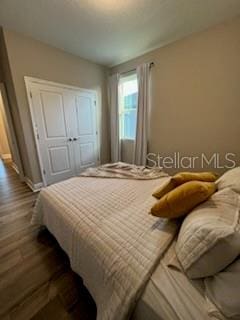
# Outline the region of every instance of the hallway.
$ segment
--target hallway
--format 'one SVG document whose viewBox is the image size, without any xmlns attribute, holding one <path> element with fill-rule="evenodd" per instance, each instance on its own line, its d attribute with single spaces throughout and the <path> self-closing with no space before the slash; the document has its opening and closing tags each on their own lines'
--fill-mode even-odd
<svg viewBox="0 0 240 320">
<path fill-rule="evenodd" d="M 30 224 L 31 212 L 38 194 L 32 192 L 25 183 L 20 182 L 17 174 L 11 166 L 11 163 L 3 163 L 0 159 L 0 318 L 4 320 L 26 320 L 30 319 L 39 320 L 57 319 L 59 320 L 82 319 L 86 320 L 95 319 L 95 306 L 87 291 L 83 286 L 80 277 L 71 271 L 68 258 L 61 249 L 56 241 L 47 230 Z"/>
</svg>

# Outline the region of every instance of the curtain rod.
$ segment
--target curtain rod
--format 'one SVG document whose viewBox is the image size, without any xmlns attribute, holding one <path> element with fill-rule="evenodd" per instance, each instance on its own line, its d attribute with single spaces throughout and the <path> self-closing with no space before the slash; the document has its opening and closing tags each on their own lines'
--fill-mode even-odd
<svg viewBox="0 0 240 320">
<path fill-rule="evenodd" d="M 125 74 L 130 73 L 136 71 L 136 68 L 123 72 L 119 73 L 121 74 Z M 154 66 L 156 65 L 154 64 L 156 63 L 153 62 L 149 63 L 149 67 L 150 69 Z"/>
</svg>

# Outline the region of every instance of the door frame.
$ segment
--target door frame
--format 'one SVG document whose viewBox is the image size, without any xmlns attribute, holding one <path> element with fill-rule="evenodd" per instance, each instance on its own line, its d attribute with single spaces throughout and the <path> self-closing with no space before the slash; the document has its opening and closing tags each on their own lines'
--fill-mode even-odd
<svg viewBox="0 0 240 320">
<path fill-rule="evenodd" d="M 97 155 L 98 159 L 97 163 L 100 164 L 100 136 L 99 132 L 100 124 L 100 113 L 99 108 L 97 91 L 95 90 L 82 88 L 75 86 L 68 85 L 51 81 L 41 79 L 27 76 L 24 76 L 25 87 L 26 87 L 27 98 L 29 106 L 32 126 L 37 152 L 38 159 L 40 168 L 43 185 L 44 186 L 46 187 L 47 185 L 46 179 L 44 173 L 44 168 L 41 155 L 39 144 L 37 128 L 37 124 L 35 120 L 34 115 L 31 90 L 31 84 L 48 85 L 46 86 L 58 87 L 64 89 L 75 91 L 81 91 L 88 92 L 94 94 L 96 103 L 96 117 L 97 133 L 98 131 L 97 138 Z"/>
<path fill-rule="evenodd" d="M 10 147 L 12 153 L 15 161 L 12 165 L 14 169 L 18 174 L 21 181 L 25 181 L 24 173 L 23 168 L 22 161 L 20 155 L 18 141 L 17 142 L 14 126 L 12 117 L 11 113 L 7 94 L 4 82 L 0 82 L 0 91 L 2 99 L 4 112 L 6 120 L 8 135 Z"/>
</svg>

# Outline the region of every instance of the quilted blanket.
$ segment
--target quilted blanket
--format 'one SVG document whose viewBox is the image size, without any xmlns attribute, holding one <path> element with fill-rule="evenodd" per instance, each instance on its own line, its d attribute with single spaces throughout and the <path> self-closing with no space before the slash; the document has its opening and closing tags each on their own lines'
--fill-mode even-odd
<svg viewBox="0 0 240 320">
<path fill-rule="evenodd" d="M 91 177 L 110 178 L 127 179 L 144 180 L 148 180 L 155 179 L 168 176 L 162 169 L 157 167 L 155 168 L 147 168 L 144 166 L 138 166 L 122 162 L 118 162 L 116 163 L 106 164 L 96 167 L 92 167 L 85 170 L 80 176 Z"/>
<path fill-rule="evenodd" d="M 92 295 L 97 305 L 97 319 L 101 320 L 114 319 L 119 320 L 128 318 L 158 262 L 172 241 L 177 230 L 176 222 L 156 218 L 148 214 L 149 210 L 155 201 L 151 194 L 154 188 L 164 182 L 166 178 L 150 180 L 105 179 L 81 177 L 76 177 L 43 189 L 40 194 L 35 207 L 32 222 L 45 225 L 58 241 L 70 258 L 72 269 L 82 277 L 86 286 Z"/>
</svg>

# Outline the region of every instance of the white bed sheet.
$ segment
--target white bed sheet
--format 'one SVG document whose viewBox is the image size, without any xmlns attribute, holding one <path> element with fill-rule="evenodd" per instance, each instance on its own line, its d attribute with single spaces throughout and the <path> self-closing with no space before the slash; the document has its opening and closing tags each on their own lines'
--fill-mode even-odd
<svg viewBox="0 0 240 320">
<path fill-rule="evenodd" d="M 185 274 L 175 268 L 167 266 L 169 262 L 175 254 L 174 249 L 175 243 L 174 241 L 166 254 L 160 262 L 151 277 L 138 303 L 131 319 L 132 320 L 209 320 L 214 318 L 209 316 L 207 311 L 209 307 L 204 296 L 204 285 L 202 280 L 189 280 Z"/>
</svg>

